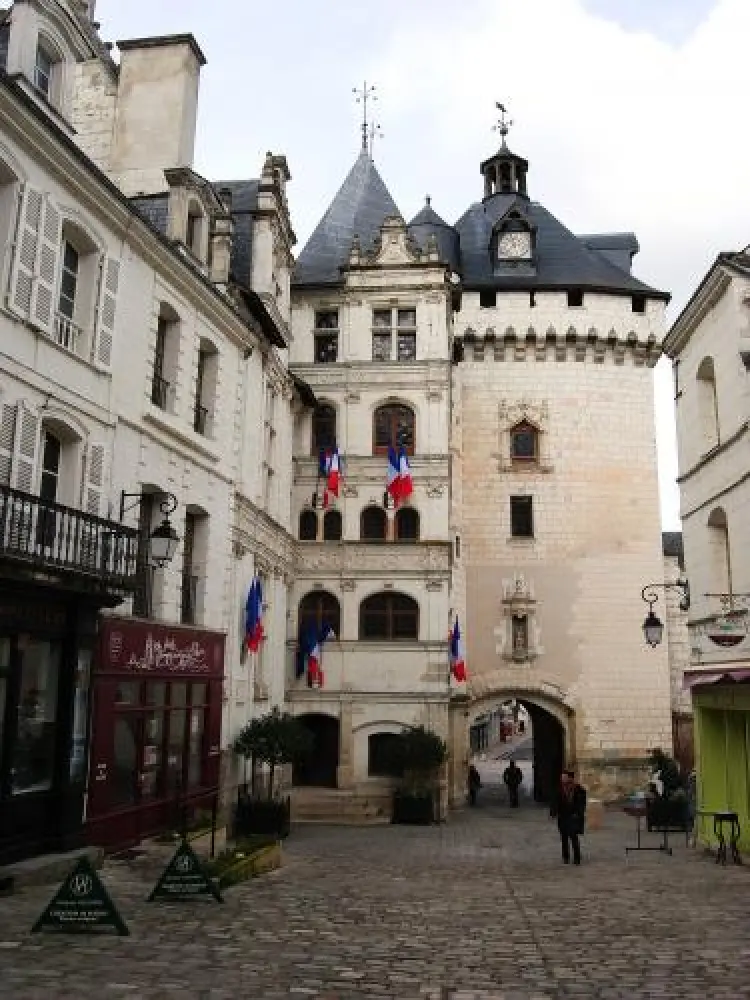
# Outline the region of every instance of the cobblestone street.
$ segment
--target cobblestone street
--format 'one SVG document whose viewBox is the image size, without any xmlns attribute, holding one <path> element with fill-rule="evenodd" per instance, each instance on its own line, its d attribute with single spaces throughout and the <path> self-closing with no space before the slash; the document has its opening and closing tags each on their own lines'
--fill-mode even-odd
<svg viewBox="0 0 750 1000">
<path fill-rule="evenodd" d="M 0 901 L 0 994 L 15 1000 L 181 998 L 412 998 L 418 1000 L 534 1000 L 574 997 L 619 998 L 750 998 L 750 870 L 718 866 L 675 836 L 673 857 L 650 851 L 625 857 L 624 845 L 634 841 L 630 821 L 618 814 L 607 816 L 605 829 L 586 836 L 584 865 L 580 869 L 560 864 L 555 827 L 543 811 L 529 805 L 513 816 L 500 805 L 458 814 L 445 827 L 296 828 L 287 844 L 283 870 L 226 891 L 224 903 L 148 904 L 144 901 L 159 871 L 124 862 L 108 862 L 102 877 L 130 928 L 131 938 L 29 935 L 29 929 L 52 894 L 52 887 L 30 889 Z"/>
</svg>

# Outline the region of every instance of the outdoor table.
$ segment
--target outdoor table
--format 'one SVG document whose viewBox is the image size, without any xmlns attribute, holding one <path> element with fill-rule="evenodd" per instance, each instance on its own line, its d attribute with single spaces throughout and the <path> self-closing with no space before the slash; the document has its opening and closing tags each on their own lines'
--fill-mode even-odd
<svg viewBox="0 0 750 1000">
<path fill-rule="evenodd" d="M 734 864 L 742 865 L 742 860 L 738 846 L 741 830 L 737 813 L 730 811 L 716 811 L 698 810 L 696 816 L 713 817 L 714 831 L 718 844 L 716 862 L 725 866 L 727 862 L 727 842 L 724 832 L 725 824 L 729 826 L 729 847 Z"/>
<path fill-rule="evenodd" d="M 624 813 L 636 818 L 637 846 L 626 846 L 626 855 L 632 851 L 652 851 L 657 850 L 672 855 L 672 850 L 668 843 L 668 832 L 666 828 L 662 828 L 661 832 L 663 838 L 662 843 L 657 846 L 641 846 L 641 824 L 642 820 L 647 814 L 647 807 L 645 802 L 641 804 L 631 804 L 623 807 Z"/>
</svg>

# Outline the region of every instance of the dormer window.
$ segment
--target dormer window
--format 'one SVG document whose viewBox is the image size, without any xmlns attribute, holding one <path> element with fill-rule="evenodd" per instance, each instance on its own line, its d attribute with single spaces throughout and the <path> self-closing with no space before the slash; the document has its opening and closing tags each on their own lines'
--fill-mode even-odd
<svg viewBox="0 0 750 1000">
<path fill-rule="evenodd" d="M 194 202 L 189 209 L 187 218 L 185 243 L 192 254 L 200 260 L 204 260 L 203 243 L 203 215 L 199 207 Z"/>
</svg>

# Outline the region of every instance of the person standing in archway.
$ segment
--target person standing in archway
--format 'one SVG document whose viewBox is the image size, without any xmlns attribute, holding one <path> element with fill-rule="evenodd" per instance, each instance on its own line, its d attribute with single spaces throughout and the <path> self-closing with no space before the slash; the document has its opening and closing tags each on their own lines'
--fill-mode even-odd
<svg viewBox="0 0 750 1000">
<path fill-rule="evenodd" d="M 584 833 L 586 802 L 586 790 L 576 782 L 574 772 L 566 769 L 562 774 L 559 788 L 549 814 L 557 819 L 558 830 L 561 837 L 562 859 L 565 864 L 570 864 L 570 848 L 572 847 L 574 864 L 581 865 L 580 836 Z"/>
<path fill-rule="evenodd" d="M 511 808 L 519 808 L 519 789 L 523 779 L 523 774 L 520 768 L 516 764 L 512 757 L 508 765 L 503 774 L 503 780 L 508 789 L 509 800 Z"/>
</svg>

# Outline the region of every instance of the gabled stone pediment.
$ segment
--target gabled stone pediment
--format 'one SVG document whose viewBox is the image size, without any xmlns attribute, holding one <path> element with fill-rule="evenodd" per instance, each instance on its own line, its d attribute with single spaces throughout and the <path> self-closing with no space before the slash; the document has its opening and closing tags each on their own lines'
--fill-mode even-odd
<svg viewBox="0 0 750 1000">
<path fill-rule="evenodd" d="M 419 252 L 415 249 L 405 222 L 400 216 L 389 216 L 384 221 L 381 227 L 379 236 L 376 240 L 372 253 L 364 259 L 360 256 L 358 262 L 365 263 L 370 266 L 395 266 L 419 263 L 421 259 Z M 357 253 L 355 247 L 353 254 Z"/>
</svg>

